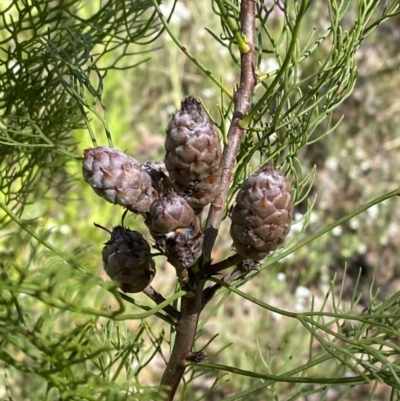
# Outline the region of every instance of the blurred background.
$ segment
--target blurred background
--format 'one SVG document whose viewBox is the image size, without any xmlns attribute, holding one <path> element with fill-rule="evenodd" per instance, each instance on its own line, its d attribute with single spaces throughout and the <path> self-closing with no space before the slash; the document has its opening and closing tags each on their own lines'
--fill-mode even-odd
<svg viewBox="0 0 400 401">
<path fill-rule="evenodd" d="M 335 110 L 333 125 L 342 120 L 332 133 L 302 151 L 300 158 L 305 172 L 316 166 L 316 175 L 308 198 L 315 201 L 309 224 L 301 238 L 310 235 L 368 201 L 400 186 L 400 18 L 393 18 L 384 23 L 361 44 L 356 57 L 359 71 L 353 94 Z M 290 311 L 310 310 L 312 303 L 321 305 L 330 286 L 342 291 L 343 308 L 352 301 L 355 285 L 360 295 L 358 311 L 368 306 L 371 292 L 379 291 L 378 297 L 382 299 L 400 290 L 399 246 L 400 242 L 399 199 L 392 199 L 375 206 L 287 257 L 240 288 L 270 305 Z M 180 106 L 181 100 L 188 95 L 200 97 L 215 119 L 219 118 L 217 106 L 220 102 L 220 91 L 177 48 L 167 34 L 163 35 L 148 47 L 149 53 L 133 54 L 129 65 L 150 58 L 135 68 L 124 70 L 124 59 L 116 70 L 110 70 L 104 80 L 103 102 L 108 111 L 108 122 L 114 145 L 142 163 L 149 160 L 163 160 L 165 129 L 172 115 Z M 306 355 L 296 349 L 302 340 L 306 341 L 306 332 L 288 318 L 264 310 L 231 294 L 224 305 L 202 330 L 197 344 L 198 348 L 219 333 L 207 349 L 211 361 L 251 370 L 269 369 L 274 373 L 284 362 L 296 366 L 305 361 Z M 107 279 L 102 269 L 100 252 L 108 237 L 107 233 L 95 227 L 93 221 L 108 228 L 120 224 L 123 210 L 98 198 L 80 176 L 81 161 L 71 159 L 56 179 L 59 183 L 42 200 L 35 199 L 25 208 L 24 219 L 38 219 L 38 224 L 50 232 L 50 241 L 61 249 L 73 250 L 82 260 L 86 269 Z M 219 33 L 220 23 L 206 0 L 192 1 L 178 1 L 170 25 L 183 44 L 231 88 L 238 82 L 239 74 L 226 49 L 220 46 L 203 27 Z M 207 400 L 221 400 L 252 385 L 256 380 L 225 376 L 222 380 L 225 384 L 208 396 Z M 160 258 L 154 287 L 166 296 L 171 294 L 175 287 L 174 270 Z M 302 25 L 306 37 L 311 26 L 322 32 L 327 23 L 324 0 L 319 0 Z M 278 384 L 273 388 L 253 395 L 246 400 L 276 399 L 287 400 L 292 390 L 288 384 Z M 141 372 L 141 383 L 151 385 L 158 384 L 163 370 L 163 361 L 155 358 L 150 366 Z M 196 399 L 209 387 L 216 377 L 212 376 L 196 379 L 181 399 Z M 24 235 L 13 237 L 14 249 L 0 247 L 0 254 L 24 258 Z M 217 261 L 229 247 L 228 224 L 223 224 L 214 257 Z M 73 134 L 77 142 L 76 154 L 81 155 L 84 148 L 93 146 L 85 130 L 76 130 Z M 347 393 L 342 399 L 349 400 L 367 399 L 372 386 L 361 386 Z M 39 399 L 29 396 L 38 383 L 31 379 L 24 389 L 12 389 L 18 400 Z M 108 145 L 103 125 L 95 117 L 90 122 L 100 145 Z M 125 221 L 126 225 L 149 236 L 143 222 L 130 214 Z M 259 68 L 265 73 L 276 68 L 276 61 L 266 55 L 259 62 Z M 378 384 L 373 400 L 389 400 L 389 388 Z M 90 0 L 85 0 L 79 12 L 82 16 L 92 15 L 95 7 Z M 344 390 L 338 387 L 326 394 L 326 400 L 339 400 Z M 302 63 L 300 72 L 313 70 L 316 60 L 312 57 Z M 306 210 L 306 202 L 295 207 L 295 219 L 299 221 Z M 110 53 L 99 62 L 109 66 L 119 55 Z M 278 30 L 282 16 L 278 10 L 271 17 Z M 152 331 L 163 330 L 163 323 L 154 319 Z M 300 398 L 305 401 L 320 400 L 320 394 Z M 291 239 L 300 230 L 302 224 L 293 225 Z M 126 323 L 129 330 L 136 331 L 139 322 Z M 10 372 L 10 381 L 22 378 L 15 373 Z M 166 0 L 162 10 L 168 12 L 171 3 Z M 218 299 L 210 304 L 205 314 L 214 307 Z M 1 400 L 9 397 L 0 389 Z M 138 295 L 141 302 L 148 302 L 143 295 Z"/>
</svg>

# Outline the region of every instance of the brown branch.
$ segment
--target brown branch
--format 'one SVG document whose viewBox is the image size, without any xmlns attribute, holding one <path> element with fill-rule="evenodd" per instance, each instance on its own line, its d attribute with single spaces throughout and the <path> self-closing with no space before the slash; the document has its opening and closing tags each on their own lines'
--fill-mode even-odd
<svg viewBox="0 0 400 401">
<path fill-rule="evenodd" d="M 235 94 L 235 107 L 232 121 L 228 134 L 228 143 L 224 149 L 222 163 L 223 170 L 222 175 L 221 193 L 211 207 L 205 228 L 204 255 L 207 260 L 211 260 L 211 252 L 220 226 L 229 188 L 231 183 L 232 173 L 236 160 L 236 156 L 240 148 L 240 144 L 244 135 L 244 130 L 239 126 L 239 122 L 249 110 L 256 81 L 254 69 L 255 19 L 255 0 L 242 0 L 240 16 L 242 35 L 248 46 L 241 54 L 241 72 L 239 88 Z M 181 312 L 176 328 L 176 335 L 171 356 L 161 381 L 161 385 L 167 388 L 165 401 L 172 401 L 186 368 L 188 360 L 193 355 L 192 350 L 200 313 L 203 306 L 203 295 L 204 281 L 194 276 L 189 284 L 194 284 L 191 297 L 187 296 L 181 299 Z"/>
<path fill-rule="evenodd" d="M 249 47 L 249 52 L 241 54 L 241 68 L 240 85 L 234 97 L 235 105 L 233 117 L 228 134 L 228 142 L 224 149 L 222 163 L 223 169 L 222 173 L 221 190 L 219 195 L 211 206 L 205 229 L 204 252 L 206 259 L 211 260 L 211 252 L 215 242 L 222 219 L 228 192 L 231 182 L 233 169 L 236 163 L 236 159 L 245 131 L 239 126 L 239 122 L 249 111 L 256 81 L 254 61 L 255 49 L 255 0 L 242 0 L 240 16 L 242 34 Z"/>
<path fill-rule="evenodd" d="M 257 264 L 254 260 L 242 260 L 238 265 L 236 269 L 230 274 L 224 276 L 221 280 L 226 283 L 229 283 L 240 278 L 244 276 L 249 272 L 255 269 Z M 216 293 L 223 286 L 220 284 L 216 284 L 209 287 L 204 290 L 203 295 L 203 309 L 209 301 L 213 298 Z"/>
<path fill-rule="evenodd" d="M 165 298 L 160 294 L 156 291 L 154 289 L 152 286 L 147 286 L 143 291 L 144 294 L 154 301 L 157 305 L 160 304 L 165 301 Z M 179 313 L 173 306 L 169 305 L 162 309 L 170 316 L 175 319 L 179 319 Z"/>
<path fill-rule="evenodd" d="M 199 316 L 202 309 L 203 302 L 202 298 L 204 282 L 198 282 L 194 297 L 183 297 L 181 300 L 181 316 L 176 327 L 176 335 L 172 353 L 169 361 L 161 381 L 161 386 L 167 386 L 166 401 L 172 401 L 186 368 L 187 361 L 192 355 L 192 349 L 197 327 Z"/>
<path fill-rule="evenodd" d="M 119 291 L 119 296 L 126 301 L 143 309 L 147 311 L 151 310 L 151 307 L 146 305 L 139 304 L 132 298 L 123 292 Z M 163 320 L 170 325 L 174 327 L 175 327 L 176 323 L 176 322 L 170 315 L 159 312 L 158 312 L 154 314 L 156 315 L 155 316 Z"/>
<path fill-rule="evenodd" d="M 203 268 L 202 269 L 200 273 L 202 278 L 206 278 L 211 276 L 215 274 L 217 274 L 223 270 L 238 264 L 244 260 L 245 258 L 239 254 L 235 254 L 217 263 L 209 265 Z"/>
</svg>

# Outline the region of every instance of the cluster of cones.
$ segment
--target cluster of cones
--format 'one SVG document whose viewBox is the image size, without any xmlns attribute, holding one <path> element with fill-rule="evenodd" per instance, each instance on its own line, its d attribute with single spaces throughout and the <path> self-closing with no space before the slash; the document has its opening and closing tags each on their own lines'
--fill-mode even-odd
<svg viewBox="0 0 400 401">
<path fill-rule="evenodd" d="M 178 278 L 183 285 L 189 280 L 189 269 L 195 265 L 202 253 L 203 237 L 200 218 L 203 208 L 214 201 L 220 190 L 222 167 L 220 139 L 212 122 L 194 97 L 188 97 L 182 103 L 182 108 L 173 117 L 168 125 L 165 146 L 166 153 L 164 162 L 147 162 L 141 165 L 137 161 L 120 150 L 101 146 L 84 150 L 83 176 L 97 194 L 109 202 L 120 205 L 134 213 L 142 215 L 155 242 L 155 247 L 163 252 L 176 270 Z M 248 259 L 259 260 L 282 244 L 290 228 L 292 217 L 292 198 L 290 185 L 283 174 L 267 165 L 254 173 L 241 185 L 232 212 L 231 235 L 236 251 Z M 155 274 L 155 265 L 151 252 L 151 247 L 141 234 L 122 226 L 117 226 L 110 232 L 111 236 L 102 253 L 104 268 L 109 277 L 118 282 L 124 292 L 140 292 L 150 284 Z"/>
</svg>

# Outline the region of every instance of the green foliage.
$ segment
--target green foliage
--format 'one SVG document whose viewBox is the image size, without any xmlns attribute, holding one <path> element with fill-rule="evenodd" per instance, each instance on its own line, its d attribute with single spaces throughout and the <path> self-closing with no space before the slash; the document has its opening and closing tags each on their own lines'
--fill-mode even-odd
<svg viewBox="0 0 400 401">
<path fill-rule="evenodd" d="M 3 94 L 0 107 L 1 123 L 0 150 L 2 183 L 0 189 L 7 203 L 12 203 L 15 210 L 20 213 L 26 203 L 31 202 L 33 197 L 43 196 L 51 187 L 58 187 L 60 198 L 72 180 L 65 172 L 65 165 L 70 158 L 75 158 L 76 141 L 71 135 L 72 131 L 86 127 L 94 144 L 97 140 L 89 122 L 92 113 L 103 123 L 108 140 L 112 143 L 107 121 L 107 110 L 102 102 L 103 80 L 109 70 L 133 68 L 135 63 L 126 62 L 128 57 L 140 52 L 133 49 L 133 44 L 146 43 L 159 31 L 149 10 L 149 1 L 108 2 L 89 11 L 80 7 L 80 1 L 75 0 L 68 3 L 47 1 L 41 2 L 22 2 L 15 0 L 1 13 L 2 23 L 1 37 L 0 74 L 1 90 Z M 110 52 L 114 53 L 112 63 L 100 65 Z M 2 220 L 8 220 L 3 215 Z"/>
<path fill-rule="evenodd" d="M 183 95 L 200 93 L 225 142 L 233 111 L 233 91 L 241 70 L 239 48 L 246 52 L 246 41 L 240 33 L 239 1 L 193 2 L 188 10 L 203 12 L 205 20 L 173 21 L 183 3 L 174 1 L 169 15 L 157 0 L 82 2 L 78 0 L 37 2 L 14 0 L 1 11 L 0 52 L 0 214 L 2 242 L 0 246 L 0 321 L 1 343 L 0 359 L 4 362 L 6 392 L 16 399 L 49 400 L 162 400 L 162 395 L 155 387 L 160 377 L 157 364 L 165 364 L 175 339 L 174 320 L 161 310 L 168 305 L 175 305 L 185 292 L 176 290 L 166 277 L 174 275 L 159 263 L 160 288 L 170 296 L 156 307 L 141 295 L 130 297 L 120 293 L 114 284 L 99 277 L 100 246 L 105 235 L 91 226 L 92 221 L 119 223 L 121 212 L 100 202 L 80 181 L 80 155 L 86 146 L 109 144 L 122 148 L 135 157 L 159 157 L 160 145 L 146 145 L 135 153 L 145 137 L 162 132 L 168 122 L 170 106 L 177 107 Z M 369 293 L 361 299 L 361 272 L 349 292 L 345 273 L 341 281 L 329 278 L 323 294 L 315 297 L 300 311 L 293 311 L 289 285 L 274 278 L 300 264 L 298 284 L 307 285 L 315 280 L 332 257 L 330 238 L 326 234 L 347 224 L 372 207 L 399 195 L 398 185 L 377 193 L 372 192 L 356 206 L 344 207 L 318 227 L 312 221 L 318 211 L 312 198 L 316 169 L 306 152 L 329 141 L 340 150 L 344 140 L 334 143 L 340 134 L 341 116 L 334 113 L 353 92 L 359 72 L 357 55 L 363 42 L 384 22 L 398 15 L 398 2 L 305 1 L 257 1 L 256 62 L 254 69 L 258 82 L 250 111 L 240 123 L 246 129 L 229 194 L 229 205 L 243 180 L 261 164 L 272 163 L 287 173 L 294 186 L 296 205 L 303 213 L 296 223 L 300 228 L 285 248 L 274 253 L 259 268 L 229 284 L 214 278 L 209 281 L 222 287 L 203 313 L 194 349 L 206 349 L 208 361 L 190 364 L 181 391 L 181 399 L 258 400 L 264 398 L 294 400 L 317 394 L 320 399 L 349 398 L 358 387 L 365 385 L 372 400 L 379 384 L 386 384 L 395 400 L 400 389 L 397 336 L 400 316 L 397 292 L 382 298 L 369 281 Z M 346 230 L 335 250 L 343 261 L 356 255 L 365 238 Z M 380 229 L 382 236 L 394 210 L 391 206 Z M 228 254 L 230 245 L 220 241 L 217 255 Z M 377 241 L 376 224 L 369 228 L 370 241 Z M 128 222 L 144 228 L 138 220 Z"/>
</svg>

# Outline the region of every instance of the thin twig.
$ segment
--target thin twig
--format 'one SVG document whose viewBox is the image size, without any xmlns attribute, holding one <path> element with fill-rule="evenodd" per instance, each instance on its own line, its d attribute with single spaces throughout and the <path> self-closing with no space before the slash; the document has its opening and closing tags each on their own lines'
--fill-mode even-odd
<svg viewBox="0 0 400 401">
<path fill-rule="evenodd" d="M 143 290 L 143 293 L 149 297 L 151 299 L 157 304 L 159 304 L 165 301 L 165 298 L 160 294 L 150 285 Z M 179 313 L 173 306 L 169 305 L 162 309 L 170 316 L 175 319 L 179 319 Z"/>
<path fill-rule="evenodd" d="M 232 98 L 232 94 L 228 88 L 218 79 L 214 75 L 211 71 L 194 56 L 187 48 L 187 47 L 182 44 L 179 39 L 174 33 L 171 29 L 168 23 L 162 13 L 158 3 L 156 0 L 152 0 L 153 5 L 162 23 L 164 28 L 168 33 L 170 37 L 181 51 L 185 54 L 186 57 L 190 60 L 202 71 L 226 94 L 230 98 Z"/>
<path fill-rule="evenodd" d="M 226 202 L 227 196 L 231 183 L 233 169 L 235 165 L 237 156 L 245 131 L 239 125 L 240 121 L 249 111 L 256 81 L 254 61 L 255 50 L 255 2 L 252 0 L 242 1 L 240 15 L 242 35 L 248 45 L 247 53 L 241 53 L 241 69 L 240 84 L 238 89 L 234 96 L 235 105 L 233 117 L 228 134 L 228 142 L 224 149 L 222 164 L 223 167 L 221 185 L 221 191 L 219 195 L 211 206 L 205 229 L 204 252 L 205 256 L 209 261 L 211 258 L 211 252 L 215 242 L 222 219 Z"/>
<path fill-rule="evenodd" d="M 245 258 L 239 254 L 235 254 L 217 263 L 209 265 L 205 267 L 201 270 L 201 276 L 202 278 L 206 278 L 215 274 L 217 274 L 223 270 L 238 264 L 244 260 Z"/>
<path fill-rule="evenodd" d="M 242 277 L 248 273 L 256 268 L 256 262 L 253 260 L 245 260 L 238 264 L 237 268 L 230 274 L 225 276 L 220 280 L 226 283 L 229 283 Z M 209 301 L 214 297 L 216 293 L 223 286 L 218 283 L 214 285 L 205 289 L 203 293 L 203 309 Z"/>
</svg>

